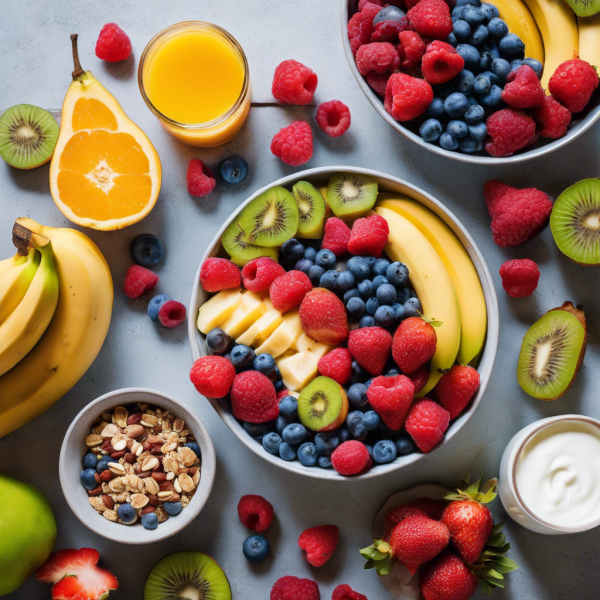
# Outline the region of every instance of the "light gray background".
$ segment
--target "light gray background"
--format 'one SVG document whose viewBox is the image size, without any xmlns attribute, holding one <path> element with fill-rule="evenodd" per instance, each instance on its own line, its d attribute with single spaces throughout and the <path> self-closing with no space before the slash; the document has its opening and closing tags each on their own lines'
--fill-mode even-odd
<svg viewBox="0 0 600 600">
<path fill-rule="evenodd" d="M 517 430 L 534 420 L 563 413 L 580 413 L 600 418 L 595 371 L 600 365 L 598 350 L 598 270 L 580 267 L 560 255 L 548 230 L 520 248 L 501 250 L 493 244 L 481 187 L 488 179 L 499 178 L 515 186 L 537 186 L 554 197 L 576 180 L 600 175 L 597 165 L 599 127 L 550 158 L 517 166 L 480 169 L 435 156 L 410 145 L 383 122 L 359 90 L 342 53 L 338 0 L 257 0 L 108 2 L 27 0 L 17 3 L 4 0 L 0 30 L 0 110 L 22 102 L 58 109 L 71 79 L 70 33 L 79 32 L 81 60 L 119 100 L 127 114 L 146 131 L 159 152 L 163 167 L 162 191 L 155 209 L 143 222 L 119 232 L 85 231 L 103 250 L 112 270 L 116 291 L 112 324 L 105 344 L 95 363 L 79 383 L 46 414 L 0 441 L 0 469 L 37 486 L 49 497 L 60 525 L 56 548 L 91 546 L 100 550 L 102 564 L 117 574 L 121 589 L 110 598 L 140 600 L 146 575 L 157 560 L 173 551 L 192 549 L 208 552 L 225 568 L 236 600 L 267 600 L 272 583 L 287 574 L 316 578 L 324 600 L 330 600 L 333 587 L 344 582 L 375 600 L 389 597 L 372 572 L 364 572 L 357 549 L 369 543 L 372 516 L 391 492 L 427 481 L 451 482 L 482 468 L 486 476 L 496 476 L 503 447 Z M 198 263 L 212 236 L 232 210 L 253 191 L 295 170 L 270 155 L 271 136 L 294 119 L 308 119 L 315 133 L 315 155 L 306 167 L 343 164 L 373 168 L 404 178 L 435 195 L 461 219 L 479 245 L 496 280 L 501 313 L 501 339 L 495 371 L 480 409 L 449 446 L 403 471 L 363 483 L 334 484 L 295 476 L 269 465 L 243 447 L 189 383 L 190 354 L 185 326 L 170 330 L 159 328 L 146 317 L 147 297 L 127 301 L 122 292 L 123 276 L 130 265 L 129 244 L 138 233 L 153 232 L 165 242 L 166 260 L 156 269 L 161 278 L 157 291 L 188 304 Z M 71 420 L 85 404 L 109 390 L 139 385 L 167 392 L 185 402 L 202 417 L 214 441 L 218 456 L 218 471 L 212 496 L 196 522 L 167 542 L 136 548 L 105 541 L 84 527 L 69 510 L 58 481 L 58 459 L 62 438 Z M 340 98 L 352 112 L 352 128 L 342 139 L 330 139 L 314 125 L 314 107 L 254 107 L 245 127 L 232 143 L 209 151 L 187 147 L 169 137 L 148 110 L 139 94 L 136 79 L 137 61 L 147 41 L 165 26 L 190 18 L 221 24 L 237 38 L 248 54 L 256 102 L 271 103 L 270 82 L 276 64 L 292 57 L 315 69 L 319 77 L 316 102 Z M 546 537 L 526 531 L 509 520 L 506 529 L 519 570 L 511 575 L 506 591 L 495 591 L 495 598 L 533 600 L 566 599 L 591 600 L 598 597 L 600 540 L 597 531 L 568 537 Z M 523 334 L 539 315 L 568 299 L 585 306 L 589 324 L 588 352 L 580 376 L 567 396 L 551 404 L 535 400 L 522 393 L 516 382 L 516 362 Z M 48 165 L 33 171 L 16 171 L 0 163 L 0 257 L 10 256 L 12 220 L 27 215 L 49 226 L 70 226 L 49 197 Z M 270 558 L 259 566 L 250 565 L 241 554 L 246 531 L 237 520 L 235 507 L 241 494 L 262 493 L 273 503 L 278 518 L 267 534 L 273 548 Z M 245 155 L 252 169 L 246 182 L 236 189 L 221 183 L 208 199 L 194 199 L 187 194 L 184 176 L 191 157 L 200 157 L 212 167 L 223 157 L 235 153 Z M 503 291 L 497 274 L 502 261 L 527 256 L 540 264 L 541 283 L 531 299 L 511 300 Z M 297 545 L 298 535 L 308 526 L 335 523 L 341 528 L 341 542 L 332 560 L 319 570 L 309 567 Z M 95 58 L 94 45 L 103 23 L 115 21 L 131 36 L 134 57 L 124 64 L 108 65 Z M 49 599 L 50 591 L 32 580 L 7 598 L 13 600 Z"/>
</svg>

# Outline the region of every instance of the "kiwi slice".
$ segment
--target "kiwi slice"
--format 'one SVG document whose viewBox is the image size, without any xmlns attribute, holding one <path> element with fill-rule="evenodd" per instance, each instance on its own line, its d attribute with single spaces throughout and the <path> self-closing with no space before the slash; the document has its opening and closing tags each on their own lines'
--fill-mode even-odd
<svg viewBox="0 0 600 600">
<path fill-rule="evenodd" d="M 298 207 L 299 217 L 298 232 L 297 230 L 296 238 L 317 239 L 322 238 L 324 225 L 324 218 L 326 210 L 326 206 L 325 201 L 320 191 L 310 183 L 305 181 L 299 181 L 293 187 L 293 193 Z"/>
<path fill-rule="evenodd" d="M 10 166 L 21 169 L 29 169 L 37 167 L 51 160 L 58 137 L 59 128 L 55 119 L 47 110 L 28 104 L 20 104 L 7 109 L 0 117 L 0 155 Z"/>
<path fill-rule="evenodd" d="M 153 568 L 147 578 L 144 591 L 144 600 L 231 600 L 232 596 L 230 586 L 225 574 L 219 565 L 209 556 L 203 553 L 192 551 L 185 551 L 171 554 L 160 560 Z"/>
<path fill-rule="evenodd" d="M 339 173 L 332 176 L 329 181 L 327 191 L 327 202 L 334 214 L 339 217 L 355 218 L 364 214 L 370 210 L 374 205 L 377 199 L 378 189 L 378 185 L 375 180 L 367 176 L 350 173 Z"/>
<path fill-rule="evenodd" d="M 287 190 L 280 186 L 275 186 L 262 194 L 249 203 L 240 213 L 236 221 L 248 235 L 249 240 L 252 244 L 269 247 L 279 246 L 296 234 L 299 220 L 298 208 L 294 196 Z"/>
<path fill-rule="evenodd" d="M 550 225 L 555 242 L 561 251 L 569 258 L 581 265 L 588 266 L 594 266 L 600 264 L 600 179 L 586 179 L 575 184 L 565 190 L 554 203 L 550 219 Z"/>
<path fill-rule="evenodd" d="M 242 267 L 250 260 L 264 256 L 270 257 L 278 261 L 279 252 L 277 248 L 268 248 L 255 245 L 249 242 L 249 237 L 237 222 L 233 222 L 225 231 L 221 239 L 222 244 L 234 264 Z"/>
<path fill-rule="evenodd" d="M 566 0 L 567 3 L 572 9 L 577 16 L 583 17 L 587 17 L 592 16 L 600 12 L 600 0 Z"/>
<path fill-rule="evenodd" d="M 517 373 L 519 383 L 523 390 L 533 397 L 543 400 L 554 400 L 563 395 L 574 382 L 585 355 L 587 334 L 585 315 L 579 307 L 575 308 L 571 302 L 565 302 L 563 306 L 550 310 L 535 323 L 531 327 L 525 335 L 519 357 Z"/>
<path fill-rule="evenodd" d="M 331 431 L 340 427 L 344 422 L 348 413 L 348 400 L 344 389 L 331 378 L 321 376 L 314 379 L 300 394 L 298 398 L 298 412 L 301 423 L 307 428 L 313 431 Z"/>
</svg>

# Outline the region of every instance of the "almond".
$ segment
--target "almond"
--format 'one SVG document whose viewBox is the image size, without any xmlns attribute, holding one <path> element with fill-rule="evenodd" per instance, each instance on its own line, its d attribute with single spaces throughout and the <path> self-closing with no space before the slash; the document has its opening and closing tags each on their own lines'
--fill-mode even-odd
<svg viewBox="0 0 600 600">
<path fill-rule="evenodd" d="M 143 413 L 139 412 L 130 415 L 127 420 L 127 426 L 133 425 L 137 425 L 141 423 L 143 415 Z"/>
<path fill-rule="evenodd" d="M 96 434 L 91 434 L 86 437 L 85 443 L 86 445 L 87 446 L 91 448 L 102 444 L 104 440 L 103 439 L 100 435 Z"/>
<path fill-rule="evenodd" d="M 107 509 L 112 510 L 114 507 L 115 503 L 113 499 L 109 496 L 105 494 L 103 495 L 102 496 L 102 500 Z"/>
<path fill-rule="evenodd" d="M 143 437 L 145 433 L 145 430 L 143 426 L 139 424 L 135 425 L 129 425 L 125 427 L 124 434 L 128 437 L 137 440 Z"/>
</svg>

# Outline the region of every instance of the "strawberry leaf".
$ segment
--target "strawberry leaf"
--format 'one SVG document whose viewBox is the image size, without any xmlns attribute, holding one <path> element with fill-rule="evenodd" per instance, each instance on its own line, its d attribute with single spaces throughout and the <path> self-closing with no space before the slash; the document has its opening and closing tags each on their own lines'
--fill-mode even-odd
<svg viewBox="0 0 600 600">
<path fill-rule="evenodd" d="M 373 544 L 359 551 L 362 556 L 367 559 L 363 569 L 370 569 L 375 568 L 378 575 L 387 575 L 391 570 L 392 566 L 393 554 L 391 548 L 388 543 L 381 540 L 374 540 Z"/>
</svg>

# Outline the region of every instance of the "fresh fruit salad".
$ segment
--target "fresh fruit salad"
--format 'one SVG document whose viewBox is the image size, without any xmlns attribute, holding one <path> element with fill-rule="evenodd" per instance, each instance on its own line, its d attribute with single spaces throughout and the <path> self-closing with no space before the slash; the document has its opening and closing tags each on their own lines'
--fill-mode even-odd
<svg viewBox="0 0 600 600">
<path fill-rule="evenodd" d="M 398 194 L 380 191 L 375 179 L 354 173 L 336 173 L 326 182 L 297 181 L 290 190 L 278 185 L 255 197 L 234 218 L 221 237 L 222 253 L 203 262 L 200 272 L 201 286 L 212 295 L 200 308 L 196 323 L 205 340 L 209 355 L 196 361 L 189 376 L 199 392 L 210 398 L 229 398 L 228 408 L 243 427 L 268 452 L 285 461 L 298 461 L 306 467 L 334 468 L 342 476 L 360 475 L 374 464 L 386 464 L 413 452 L 429 452 L 442 440 L 450 423 L 466 409 L 479 388 L 479 374 L 473 366 L 482 350 L 487 326 L 486 306 L 477 272 L 462 244 L 446 224 L 421 203 Z"/>
</svg>

